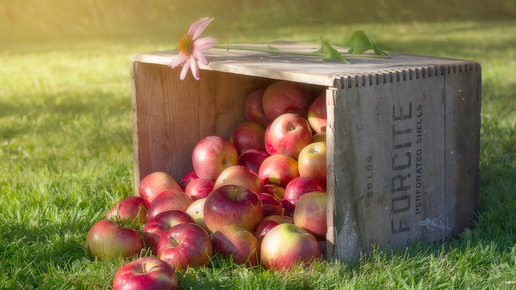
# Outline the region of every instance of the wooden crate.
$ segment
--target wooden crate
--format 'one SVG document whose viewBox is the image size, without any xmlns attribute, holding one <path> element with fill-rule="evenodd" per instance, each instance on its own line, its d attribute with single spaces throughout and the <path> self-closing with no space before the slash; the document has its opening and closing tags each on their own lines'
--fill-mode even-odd
<svg viewBox="0 0 516 290">
<path fill-rule="evenodd" d="M 228 51 L 212 49 L 206 53 L 211 63 L 201 71 L 201 81 L 196 81 L 189 74 L 183 82 L 179 80 L 180 68 L 171 69 L 166 66 L 177 53 L 171 51 L 133 54 L 131 61 L 135 189 L 143 177 L 154 171 L 167 171 L 177 180 L 192 169 L 191 156 L 195 144 L 208 135 L 218 135 L 228 139 L 233 127 L 245 120 L 243 107 L 248 93 L 278 80 L 288 80 L 326 91 L 328 117 L 327 140 L 328 256 L 345 259 L 355 259 L 362 252 L 370 252 L 375 245 L 383 248 L 404 247 L 418 241 L 441 244 L 468 226 L 479 203 L 479 148 L 481 93 L 481 66 L 471 61 L 394 53 L 392 59 L 350 59 L 350 65 L 334 62 L 324 62 L 314 57 L 279 55 L 245 51 Z M 316 51 L 320 45 L 282 42 L 276 42 L 274 46 L 283 50 Z"/>
</svg>

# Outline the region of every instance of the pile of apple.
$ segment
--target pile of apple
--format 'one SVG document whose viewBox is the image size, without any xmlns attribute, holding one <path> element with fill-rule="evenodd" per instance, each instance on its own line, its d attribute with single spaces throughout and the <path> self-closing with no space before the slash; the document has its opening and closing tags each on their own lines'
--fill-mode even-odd
<svg viewBox="0 0 516 290">
<path fill-rule="evenodd" d="M 153 172 L 142 180 L 139 189 L 140 197 L 134 196 L 123 199 L 106 214 L 106 218 L 93 225 L 87 236 L 87 243 L 90 254 L 95 257 L 106 259 L 117 256 L 130 257 L 137 256 L 144 247 L 154 250 L 156 257 L 144 257 L 124 265 L 117 273 L 113 283 L 114 289 L 175 289 L 179 286 L 175 271 L 181 272 L 191 267 L 208 265 L 214 252 L 232 256 L 233 262 L 253 267 L 259 264 L 275 271 L 287 270 L 299 263 L 307 265 L 324 255 L 327 226 L 326 221 L 326 101 L 325 92 L 312 92 L 300 84 L 284 81 L 278 81 L 263 89 L 256 90 L 248 95 L 245 106 L 246 122 L 237 125 L 232 131 L 229 140 L 216 136 L 208 136 L 197 143 L 192 154 L 193 169 L 178 182 L 165 172 Z M 123 226 L 128 221 L 144 224 L 142 232 Z"/>
</svg>

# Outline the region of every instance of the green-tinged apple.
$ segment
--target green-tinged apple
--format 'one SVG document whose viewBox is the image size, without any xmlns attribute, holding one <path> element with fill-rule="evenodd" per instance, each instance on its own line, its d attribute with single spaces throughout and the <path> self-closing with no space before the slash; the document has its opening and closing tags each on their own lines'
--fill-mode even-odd
<svg viewBox="0 0 516 290">
<path fill-rule="evenodd" d="M 312 136 L 312 143 L 321 142 L 326 142 L 326 132 L 320 132 L 322 133 L 318 133 Z"/>
<path fill-rule="evenodd" d="M 258 195 L 251 190 L 239 185 L 224 185 L 213 190 L 206 199 L 204 206 L 204 220 L 209 229 L 214 232 L 226 225 L 237 225 L 251 232 L 254 230 L 263 217 L 263 205 Z"/>
<path fill-rule="evenodd" d="M 246 99 L 244 110 L 246 119 L 249 121 L 254 122 L 261 124 L 265 128 L 272 122 L 268 119 L 263 110 L 262 99 L 263 101 L 263 95 L 265 91 L 265 87 L 261 89 L 258 89 L 250 93 Z"/>
<path fill-rule="evenodd" d="M 147 220 L 148 220 L 160 213 L 171 210 L 175 210 L 184 211 L 190 206 L 193 201 L 186 193 L 181 190 L 174 189 L 172 190 L 166 190 L 156 196 L 149 206 L 147 212 Z"/>
<path fill-rule="evenodd" d="M 169 210 L 161 213 L 149 219 L 145 225 L 143 231 L 143 236 L 145 243 L 145 247 L 152 249 L 156 249 L 157 244 L 161 236 L 170 228 L 178 224 L 185 223 L 195 223 L 195 221 L 189 214 L 182 211 L 176 210 Z"/>
<path fill-rule="evenodd" d="M 139 190 L 139 194 L 145 201 L 147 208 L 154 198 L 160 193 L 166 190 L 173 189 L 182 190 L 178 183 L 174 179 L 170 174 L 163 172 L 153 172 L 145 177 L 140 183 Z"/>
<path fill-rule="evenodd" d="M 321 257 L 321 251 L 318 242 L 314 236 L 303 229 L 293 224 L 282 223 L 274 227 L 266 234 L 261 243 L 261 259 L 265 268 L 277 271 L 282 271 L 287 270 L 300 263 L 308 265 Z"/>
<path fill-rule="evenodd" d="M 195 172 L 198 177 L 215 181 L 223 170 L 229 167 L 237 164 L 238 156 L 238 152 L 231 142 L 218 136 L 209 136 L 204 138 L 196 144 L 192 154 L 192 164 Z"/>
<path fill-rule="evenodd" d="M 139 232 L 133 229 L 123 227 L 112 221 L 108 220 L 101 220 L 93 225 L 90 229 L 87 235 L 86 241 L 90 255 L 91 255 L 100 259 L 109 259 L 120 256 L 123 257 L 130 257 L 138 255 L 143 248 L 143 241 Z"/>
<path fill-rule="evenodd" d="M 311 127 L 314 131 L 318 133 L 326 131 L 327 121 L 326 95 L 326 92 L 323 93 L 317 97 L 311 105 L 308 112 L 308 121 Z"/>
<path fill-rule="evenodd" d="M 209 233 L 211 233 L 204 220 L 204 204 L 206 200 L 206 198 L 200 198 L 202 199 L 195 200 L 189 207 L 186 211 L 194 220 L 196 224 L 197 224 L 207 231 Z"/>
<path fill-rule="evenodd" d="M 265 149 L 265 128 L 258 123 L 254 122 L 245 122 L 237 125 L 232 131 L 230 135 L 230 141 L 236 148 L 238 153 L 241 154 L 248 149 L 254 149 L 264 151 Z"/>
<path fill-rule="evenodd" d="M 281 200 L 283 200 L 285 192 L 285 189 L 282 187 L 278 185 L 274 184 L 266 184 L 262 186 L 262 192 L 267 193 L 273 195 L 276 199 Z"/>
<path fill-rule="evenodd" d="M 259 169 L 262 163 L 266 158 L 270 156 L 267 152 L 259 150 L 253 149 L 248 149 L 241 154 L 238 159 L 237 164 L 238 165 L 244 166 L 252 170 L 257 173 L 259 172 Z"/>
<path fill-rule="evenodd" d="M 281 215 L 283 208 L 281 200 L 278 199 L 272 195 L 267 193 L 260 192 L 258 193 L 257 193 L 260 198 L 262 202 L 263 208 L 264 213 L 263 214 L 264 217 L 272 215 Z"/>
<path fill-rule="evenodd" d="M 310 192 L 317 191 L 325 192 L 325 186 L 321 183 L 313 178 L 304 176 L 301 176 L 294 179 L 289 183 L 285 189 L 285 194 L 282 203 L 287 215 L 293 216 L 296 204 L 302 195 L 306 194 Z"/>
<path fill-rule="evenodd" d="M 182 179 L 180 180 L 179 185 L 184 192 L 186 188 L 189 183 L 193 180 L 199 178 L 195 173 L 195 171 L 193 170 L 184 175 Z"/>
<path fill-rule="evenodd" d="M 279 154 L 277 155 L 272 155 L 264 160 L 261 165 L 259 171 L 259 176 L 261 181 L 263 185 L 270 184 L 274 184 L 285 188 L 290 181 L 295 178 L 299 176 L 298 166 L 298 162 L 291 157 L 286 155 Z"/>
<path fill-rule="evenodd" d="M 130 196 L 121 200 L 106 213 L 106 220 L 112 220 L 122 222 L 137 222 L 145 224 L 146 220 L 147 208 L 144 199 L 140 197 L 134 196 Z"/>
<path fill-rule="evenodd" d="M 313 235 L 318 240 L 326 240 L 327 227 L 326 198 L 326 193 L 322 192 L 314 191 L 301 196 L 295 207 L 294 216 L 294 224 L 304 229 Z"/>
<path fill-rule="evenodd" d="M 202 178 L 198 178 L 193 180 L 186 186 L 185 193 L 192 198 L 193 201 L 198 200 L 198 199 L 207 197 L 209 194 L 213 189 L 215 184 L 212 180 Z"/>
<path fill-rule="evenodd" d="M 257 173 L 250 169 L 244 166 L 236 165 L 228 168 L 223 171 L 219 176 L 215 182 L 214 189 L 216 189 L 224 185 L 229 185 L 229 184 L 242 186 L 256 193 L 261 192 L 262 184 L 260 179 Z"/>
<path fill-rule="evenodd" d="M 325 186 L 327 181 L 327 174 L 326 151 L 326 142 L 315 142 L 317 143 L 312 143 L 306 146 L 301 152 L 298 159 L 298 167 L 300 176 L 310 177 L 317 180 Z"/>
<path fill-rule="evenodd" d="M 266 217 L 260 222 L 255 231 L 255 236 L 257 239 L 259 243 L 261 243 L 266 234 L 273 228 L 278 225 L 283 223 L 294 224 L 294 221 L 292 217 L 279 215 L 272 215 Z"/>
<path fill-rule="evenodd" d="M 298 114 L 290 113 L 286 113 L 278 117 L 270 124 L 265 133 L 265 150 L 271 155 L 278 154 L 282 154 L 290 156 L 297 160 L 299 154 L 304 147 L 312 142 L 312 133 L 307 120 Z"/>
<path fill-rule="evenodd" d="M 227 225 L 217 230 L 211 235 L 211 239 L 214 250 L 226 256 L 232 256 L 234 262 L 238 264 L 243 264 L 254 267 L 258 264 L 259 245 L 255 236 L 250 232 L 238 226 L 232 225 Z"/>
<path fill-rule="evenodd" d="M 312 102 L 313 98 L 303 86 L 298 83 L 286 81 L 279 81 L 268 86 L 263 95 L 262 105 L 265 114 L 269 120 L 274 121 L 279 116 L 286 113 L 293 113 L 298 114 L 306 118 L 308 113 L 309 107 Z"/>
<path fill-rule="evenodd" d="M 208 265 L 213 254 L 213 247 L 209 235 L 203 228 L 196 224 L 192 223 L 183 223 L 175 226 L 166 231 L 161 237 L 157 245 L 157 257 L 171 265 L 177 271 L 183 272 L 190 267 L 201 266 Z"/>
<path fill-rule="evenodd" d="M 132 290 L 136 289 L 141 290 L 174 290 L 179 288 L 177 276 L 172 266 L 161 260 L 154 257 L 143 257 L 122 266 L 117 272 L 113 281 L 113 290 Z"/>
</svg>

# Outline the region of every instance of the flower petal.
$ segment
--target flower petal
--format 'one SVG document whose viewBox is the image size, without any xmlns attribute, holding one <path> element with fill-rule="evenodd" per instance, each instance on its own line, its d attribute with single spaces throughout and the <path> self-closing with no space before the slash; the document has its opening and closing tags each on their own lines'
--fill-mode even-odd
<svg viewBox="0 0 516 290">
<path fill-rule="evenodd" d="M 196 80 L 198 80 L 200 79 L 199 68 L 197 63 L 193 55 L 190 58 L 189 63 L 191 63 L 191 68 L 192 74 Z"/>
<path fill-rule="evenodd" d="M 205 38 L 201 38 L 194 41 L 194 51 L 195 49 L 200 50 L 207 50 L 213 48 L 215 44 L 216 40 L 215 38 L 211 37 L 203 37 Z"/>
<path fill-rule="evenodd" d="M 175 57 L 172 61 L 172 62 L 167 65 L 173 68 L 177 66 L 182 63 L 184 63 L 187 59 L 188 61 L 188 57 L 180 53 L 180 54 Z"/>
<path fill-rule="evenodd" d="M 187 60 L 183 67 L 183 68 L 180 75 L 180 80 L 184 80 L 184 79 L 190 68 L 190 60 Z"/>
<path fill-rule="evenodd" d="M 193 39 L 195 40 L 206 28 L 214 19 L 214 18 L 209 19 L 211 18 L 204 17 L 206 18 L 202 18 L 196 22 L 192 24 L 188 32 L 188 34 L 191 34 Z"/>
<path fill-rule="evenodd" d="M 194 48 L 193 54 L 196 59 L 203 65 L 208 65 L 209 63 L 209 62 L 204 55 L 200 50 L 195 50 Z"/>
</svg>

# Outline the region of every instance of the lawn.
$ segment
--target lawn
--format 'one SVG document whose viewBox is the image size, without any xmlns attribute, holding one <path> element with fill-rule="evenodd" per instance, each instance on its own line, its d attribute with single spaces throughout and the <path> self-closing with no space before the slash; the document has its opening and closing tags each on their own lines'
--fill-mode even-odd
<svg viewBox="0 0 516 290">
<path fill-rule="evenodd" d="M 0 43 L 0 289 L 109 289 L 117 269 L 127 261 L 120 259 L 105 261 L 91 259 L 86 253 L 84 244 L 88 230 L 117 201 L 133 193 L 132 132 L 129 68 L 129 56 L 136 52 L 176 49 L 178 38 L 193 18 L 167 31 L 166 25 L 154 27 L 148 23 L 150 17 L 137 20 L 146 25 L 134 31 L 122 33 L 114 27 L 124 22 L 93 15 L 89 22 L 79 17 L 76 25 L 60 34 L 44 27 L 20 34 L 35 24 L 28 22 L 11 28 L 17 34 L 7 34 L 3 25 L 0 33 L 8 40 Z M 516 22 L 504 17 L 469 17 L 459 14 L 452 20 L 435 16 L 435 10 L 429 10 L 423 20 L 410 19 L 401 12 L 381 21 L 312 21 L 305 23 L 296 18 L 296 10 L 280 19 L 290 19 L 279 25 L 257 25 L 258 17 L 247 9 L 250 22 L 238 20 L 216 22 L 202 35 L 217 37 L 219 43 L 242 43 L 284 40 L 318 43 L 320 35 L 332 44 L 347 46 L 352 32 L 362 29 L 382 48 L 389 51 L 467 59 L 479 62 L 482 66 L 482 120 L 480 162 L 481 170 L 481 205 L 476 219 L 471 226 L 450 243 L 440 246 L 414 245 L 406 250 L 390 252 L 378 251 L 362 257 L 358 262 L 332 261 L 317 263 L 306 269 L 298 268 L 286 274 L 278 274 L 261 268 L 250 270 L 234 264 L 228 259 L 216 255 L 210 267 L 192 269 L 179 277 L 183 289 L 516 289 Z M 10 7 L 16 13 L 21 6 Z M 104 24 L 110 27 L 102 34 Z M 91 32 L 86 28 L 93 23 Z"/>
</svg>

